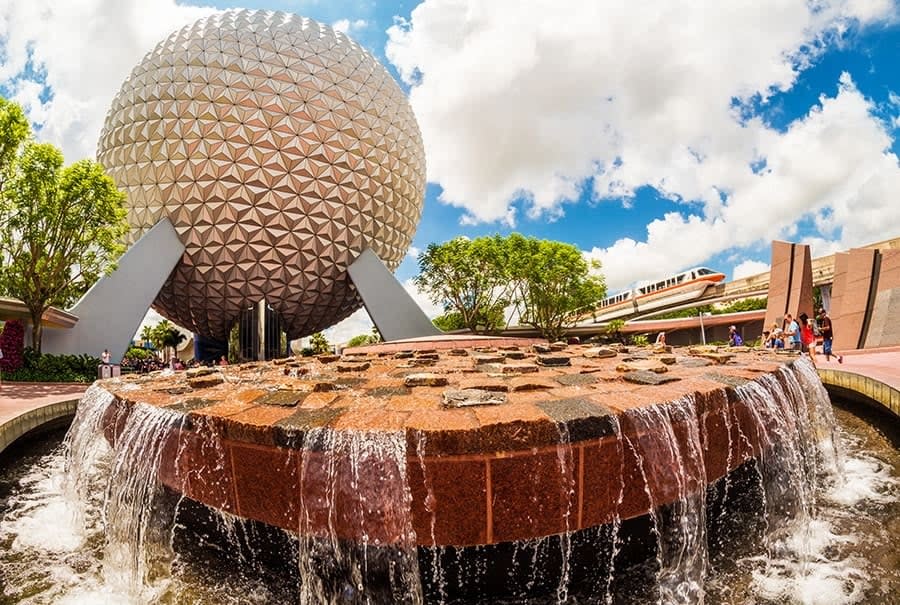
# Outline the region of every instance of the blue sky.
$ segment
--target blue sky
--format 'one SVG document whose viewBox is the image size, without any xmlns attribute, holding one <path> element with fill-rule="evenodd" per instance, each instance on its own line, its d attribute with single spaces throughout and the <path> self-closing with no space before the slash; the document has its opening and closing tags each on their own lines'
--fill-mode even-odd
<svg viewBox="0 0 900 605">
<path fill-rule="evenodd" d="M 811 243 L 814 256 L 899 236 L 897 193 L 900 189 L 900 8 L 895 0 L 710 2 L 562 3 L 546 0 L 427 0 L 423 2 L 278 1 L 204 3 L 138 0 L 0 0 L 0 92 L 23 103 L 42 137 L 61 145 L 69 160 L 92 155 L 106 109 L 127 72 L 158 39 L 214 9 L 241 7 L 293 11 L 346 31 L 385 64 L 408 93 L 425 139 L 429 181 L 422 220 L 413 242 L 413 251 L 458 235 L 517 232 L 570 242 L 601 263 L 612 289 L 702 263 L 737 277 L 766 269 L 772 238 Z M 396 272 L 406 282 L 418 268 L 410 255 Z M 360 317 L 347 330 L 359 330 L 367 319 Z"/>
</svg>

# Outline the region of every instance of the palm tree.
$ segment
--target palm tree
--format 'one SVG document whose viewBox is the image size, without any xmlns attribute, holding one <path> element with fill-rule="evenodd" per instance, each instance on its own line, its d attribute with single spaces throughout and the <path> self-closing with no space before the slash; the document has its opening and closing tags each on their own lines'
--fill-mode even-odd
<svg viewBox="0 0 900 605">
<path fill-rule="evenodd" d="M 179 331 L 177 327 L 167 320 L 162 320 L 151 330 L 151 340 L 155 346 L 163 351 L 163 361 L 167 363 L 170 359 L 170 353 L 169 348 L 174 349 L 179 344 L 186 339 L 185 335 Z"/>
<path fill-rule="evenodd" d="M 143 327 L 140 334 L 142 345 L 152 344 L 153 338 L 154 327 L 148 324 Z"/>
</svg>

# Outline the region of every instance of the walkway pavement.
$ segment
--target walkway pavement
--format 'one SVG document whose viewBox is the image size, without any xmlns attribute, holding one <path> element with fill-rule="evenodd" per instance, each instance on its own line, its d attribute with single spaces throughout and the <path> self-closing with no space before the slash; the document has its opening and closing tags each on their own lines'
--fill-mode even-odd
<svg viewBox="0 0 900 605">
<path fill-rule="evenodd" d="M 817 353 L 816 360 L 818 369 L 828 369 L 856 373 L 877 380 L 894 388 L 900 390 L 900 347 L 889 347 L 885 348 L 848 351 L 843 353 L 843 363 L 838 363 L 837 357 L 833 356 L 830 361 L 826 361 L 824 355 Z"/>
<path fill-rule="evenodd" d="M 17 383 L 4 381 L 0 387 L 0 426 L 13 419 L 25 413 L 47 405 L 80 398 L 90 385 L 85 384 L 57 383 Z"/>
</svg>

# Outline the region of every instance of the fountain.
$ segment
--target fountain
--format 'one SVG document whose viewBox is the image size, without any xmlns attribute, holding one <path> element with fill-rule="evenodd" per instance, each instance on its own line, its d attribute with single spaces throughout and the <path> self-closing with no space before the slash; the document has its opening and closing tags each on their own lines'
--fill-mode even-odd
<svg viewBox="0 0 900 605">
<path fill-rule="evenodd" d="M 52 458 L 23 480 L 36 487 L 0 525 L 0 537 L 12 556 L 1 561 L 15 583 L 3 593 L 20 602 L 136 602 L 467 603 L 700 603 L 715 587 L 708 581 L 724 550 L 740 542 L 763 545 L 759 576 L 766 577 L 767 557 L 786 549 L 811 568 L 819 486 L 840 480 L 842 463 L 827 395 L 807 358 L 748 350 L 621 350 L 508 339 L 457 339 L 439 336 L 327 355 L 102 380 L 87 391 L 65 442 L 65 459 Z M 283 13 L 228 11 L 176 32 L 144 58 L 115 100 L 101 140 L 100 158 L 128 194 L 132 241 L 159 224 L 186 247 L 154 300 L 159 310 L 211 339 L 221 339 L 242 309 L 263 302 L 280 314 L 292 337 L 324 327 L 359 308 L 361 285 L 379 293 L 363 260 L 372 250 L 393 267 L 403 258 L 421 211 L 424 171 L 421 137 L 403 93 L 367 52 L 326 26 Z M 48 558 L 54 582 L 28 571 Z M 57 538 L 30 543 L 42 526 L 53 526 Z"/>
<path fill-rule="evenodd" d="M 827 396 L 808 360 L 753 352 L 729 353 L 723 365 L 696 355 L 625 354 L 597 359 L 594 348 L 576 345 L 548 356 L 510 347 L 496 351 L 432 350 L 301 359 L 100 381 L 86 394 L 67 440 L 70 489 L 84 503 L 101 467 L 107 540 L 103 571 L 127 594 L 146 594 L 177 556 L 172 547 L 175 529 L 206 515 L 204 539 L 216 539 L 245 560 L 260 559 L 267 548 L 291 568 L 301 603 L 455 603 L 488 599 L 617 602 L 623 579 L 636 570 L 652 579 L 638 602 L 701 603 L 712 554 L 722 542 L 757 529 L 763 542 L 775 544 L 796 526 L 814 520 L 816 478 L 837 476 L 841 462 Z M 653 379 L 628 364 L 665 366 L 665 386 L 631 383 Z"/>
</svg>

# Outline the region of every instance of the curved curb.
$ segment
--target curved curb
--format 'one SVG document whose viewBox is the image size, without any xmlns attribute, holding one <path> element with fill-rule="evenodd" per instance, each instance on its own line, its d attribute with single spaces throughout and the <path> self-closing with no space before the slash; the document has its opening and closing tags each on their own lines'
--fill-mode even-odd
<svg viewBox="0 0 900 605">
<path fill-rule="evenodd" d="M 818 375 L 830 394 L 838 394 L 854 400 L 870 404 L 876 404 L 878 408 L 888 412 L 896 419 L 900 419 L 900 391 L 885 383 L 858 373 L 840 370 L 828 369 L 817 369 Z"/>
<path fill-rule="evenodd" d="M 75 415 L 80 398 L 59 402 L 51 403 L 35 408 L 26 411 L 0 425 L 0 454 L 15 441 L 24 435 L 37 429 L 43 428 Z"/>
</svg>

